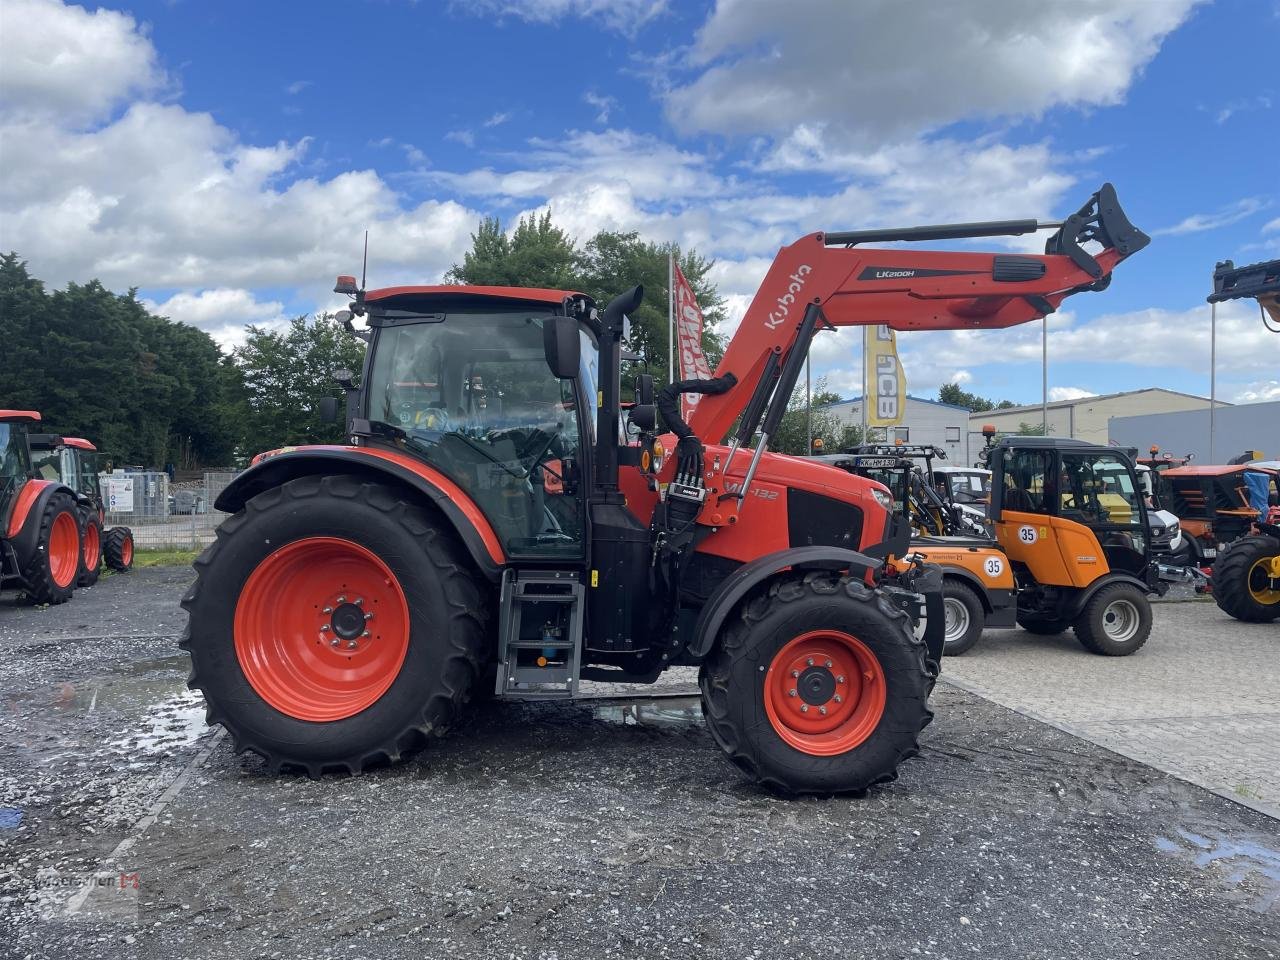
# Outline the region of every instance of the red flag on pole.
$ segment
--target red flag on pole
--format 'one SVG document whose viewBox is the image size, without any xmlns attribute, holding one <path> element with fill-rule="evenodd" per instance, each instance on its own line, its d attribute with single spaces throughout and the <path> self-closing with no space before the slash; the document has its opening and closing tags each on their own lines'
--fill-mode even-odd
<svg viewBox="0 0 1280 960">
<path fill-rule="evenodd" d="M 711 372 L 701 344 L 704 319 L 693 290 L 676 263 L 673 273 L 673 284 L 677 341 L 679 379 L 710 379 Z M 681 394 L 682 414 L 686 419 L 692 412 L 701 398 L 701 394 Z"/>
</svg>

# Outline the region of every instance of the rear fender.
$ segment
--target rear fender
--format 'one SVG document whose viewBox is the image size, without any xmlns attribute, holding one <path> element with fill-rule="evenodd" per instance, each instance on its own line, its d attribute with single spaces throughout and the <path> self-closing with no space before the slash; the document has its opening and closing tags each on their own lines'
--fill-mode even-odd
<svg viewBox="0 0 1280 960">
<path fill-rule="evenodd" d="M 492 581 L 498 580 L 506 560 L 501 544 L 491 525 L 475 503 L 460 487 L 437 470 L 406 454 L 375 448 L 336 446 L 298 447 L 266 455 L 235 479 L 220 493 L 215 502 L 216 509 L 229 513 L 238 512 L 255 495 L 305 476 L 343 474 L 402 487 L 425 498 L 440 511 L 458 535 L 481 573 Z"/>
<path fill-rule="evenodd" d="M 55 481 L 39 480 L 29 480 L 24 485 L 14 503 L 5 532 L 7 539 L 12 547 L 19 570 L 24 568 L 37 547 L 41 521 L 50 499 L 60 491 L 75 499 L 75 493 L 68 487 Z"/>
<path fill-rule="evenodd" d="M 832 546 L 807 546 L 774 552 L 739 567 L 719 584 L 703 606 L 688 651 L 694 658 L 701 659 L 707 655 L 731 613 L 749 594 L 780 573 L 795 568 L 809 569 L 849 570 L 852 577 L 867 581 L 870 573 L 881 566 L 881 561 L 862 553 Z"/>
</svg>

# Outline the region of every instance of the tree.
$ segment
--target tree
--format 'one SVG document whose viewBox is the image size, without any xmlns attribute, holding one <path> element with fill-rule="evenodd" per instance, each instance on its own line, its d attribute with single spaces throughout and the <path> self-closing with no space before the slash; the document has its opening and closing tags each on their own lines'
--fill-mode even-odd
<svg viewBox="0 0 1280 960">
<path fill-rule="evenodd" d="M 582 263 L 573 241 L 564 231 L 552 225 L 549 211 L 540 216 L 521 217 L 511 237 L 504 234 L 499 218 L 484 218 L 472 238 L 472 249 L 464 254 L 463 263 L 454 265 L 445 277 L 447 283 L 478 285 L 524 286 L 572 290 L 582 287 Z"/>
<path fill-rule="evenodd" d="M 1045 423 L 1036 423 L 1020 422 L 1017 431 L 1017 435 L 1024 436 L 1046 436 Z"/>
<path fill-rule="evenodd" d="M 822 450 L 826 453 L 836 453 L 862 443 L 862 430 L 859 425 L 848 422 L 830 410 L 830 405 L 841 402 L 841 396 L 826 390 L 825 379 L 820 378 L 812 395 L 812 437 L 823 441 Z M 806 409 L 803 387 L 798 387 L 793 393 L 775 436 L 769 438 L 769 448 L 775 452 L 797 455 L 805 455 L 811 452 L 808 448 L 809 431 L 806 421 Z"/>
<path fill-rule="evenodd" d="M 0 260 L 0 405 L 40 410 L 47 431 L 88 437 L 118 463 L 135 463 L 156 467 L 183 459 L 190 463 L 227 463 L 236 430 L 224 400 L 220 350 L 206 333 L 149 313 L 133 292 L 114 294 L 95 280 L 50 293 L 28 274 L 26 265 L 12 252 Z"/>
<path fill-rule="evenodd" d="M 341 368 L 360 370 L 363 363 L 364 343 L 346 333 L 332 315 L 322 314 L 309 321 L 306 316 L 295 317 L 283 332 L 250 325 L 246 343 L 234 351 L 234 361 L 244 385 L 244 429 L 242 435 L 242 453 L 250 455 L 286 445 L 342 442 L 343 425 L 320 422 L 318 411 L 320 398 L 334 395 L 338 389 L 330 378 L 331 371 Z"/>
<path fill-rule="evenodd" d="M 983 412 L 995 409 L 1007 409 L 1017 405 L 1007 400 L 993 401 L 962 389 L 958 383 L 950 383 L 942 386 L 939 391 L 939 398 L 941 402 L 968 408 L 973 412 Z"/>
</svg>

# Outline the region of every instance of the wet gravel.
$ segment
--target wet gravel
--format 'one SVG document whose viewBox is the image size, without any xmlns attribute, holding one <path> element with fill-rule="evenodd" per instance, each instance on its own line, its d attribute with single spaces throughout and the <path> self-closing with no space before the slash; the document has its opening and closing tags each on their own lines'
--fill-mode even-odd
<svg viewBox="0 0 1280 960">
<path fill-rule="evenodd" d="M 860 798 L 784 800 L 756 790 L 722 759 L 701 723 L 696 700 L 671 697 L 646 703 L 491 704 L 473 713 L 465 727 L 409 761 L 356 778 L 271 777 L 203 725 L 199 701 L 184 691 L 186 660 L 174 646 L 184 618 L 176 606 L 189 572 L 162 568 L 109 578 L 61 608 L 0 607 L 0 957 L 527 957 L 541 960 L 610 957 L 1280 957 L 1280 823 L 944 684 L 936 695 L 937 718 L 899 782 Z M 95 870 L 124 843 L 110 871 L 137 873 L 136 919 L 74 914 L 37 879 L 41 867 L 74 874 Z"/>
</svg>

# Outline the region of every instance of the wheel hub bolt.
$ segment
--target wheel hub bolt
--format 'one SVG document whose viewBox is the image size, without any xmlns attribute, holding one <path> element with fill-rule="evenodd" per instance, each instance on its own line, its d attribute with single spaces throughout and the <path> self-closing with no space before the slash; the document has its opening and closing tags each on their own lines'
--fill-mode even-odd
<svg viewBox="0 0 1280 960">
<path fill-rule="evenodd" d="M 798 691 L 794 688 L 789 691 L 788 695 L 791 697 L 795 697 L 798 695 Z"/>
<path fill-rule="evenodd" d="M 807 658 L 806 662 L 808 666 L 813 666 L 814 662 L 813 658 Z"/>
<path fill-rule="evenodd" d="M 847 681 L 844 675 L 840 675 L 836 677 L 836 682 L 839 684 L 843 684 Z"/>
<path fill-rule="evenodd" d="M 353 650 L 357 649 L 358 645 L 355 639 L 347 642 L 347 648 Z"/>
<path fill-rule="evenodd" d="M 809 704 L 802 704 L 800 708 L 802 713 L 807 713 L 809 710 Z"/>
<path fill-rule="evenodd" d="M 833 665 L 832 661 L 829 659 L 827 660 L 826 660 L 824 665 L 827 669 L 831 669 Z"/>
<path fill-rule="evenodd" d="M 340 643 L 339 639 L 335 638 L 330 642 L 331 648 L 337 648 Z"/>
<path fill-rule="evenodd" d="M 364 619 L 366 622 L 373 619 L 374 615 L 371 611 L 364 614 Z"/>
<path fill-rule="evenodd" d="M 332 614 L 333 610 L 333 606 L 327 606 L 323 608 L 322 613 L 327 615 Z"/>
<path fill-rule="evenodd" d="M 791 672 L 791 676 L 794 678 L 798 678 L 800 674 L 798 670 L 793 669 Z"/>
<path fill-rule="evenodd" d="M 370 636 L 370 631 L 366 630 L 364 630 L 361 635 L 362 637 L 366 637 L 366 638 Z"/>
<path fill-rule="evenodd" d="M 841 697 L 838 693 L 833 697 L 833 701 L 838 704 L 843 702 Z"/>
<path fill-rule="evenodd" d="M 354 605 L 358 606 L 362 606 L 364 602 L 363 598 L 357 598 L 352 601 Z"/>
<path fill-rule="evenodd" d="M 820 714 L 825 716 L 827 713 L 827 708 L 824 706 L 820 706 L 819 709 Z"/>
<path fill-rule="evenodd" d="M 320 627 L 321 632 L 327 632 L 331 629 L 329 624 L 322 624 Z"/>
<path fill-rule="evenodd" d="M 345 595 L 340 595 L 342 596 L 338 596 L 336 601 L 339 605 L 347 602 L 347 599 Z"/>
</svg>

